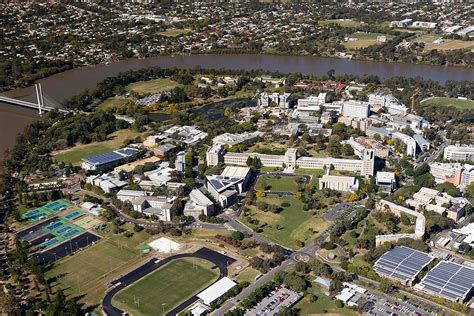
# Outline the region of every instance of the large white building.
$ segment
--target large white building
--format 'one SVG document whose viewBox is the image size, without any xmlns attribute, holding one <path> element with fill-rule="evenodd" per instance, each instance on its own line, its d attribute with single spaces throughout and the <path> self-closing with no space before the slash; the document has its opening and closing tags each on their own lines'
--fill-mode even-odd
<svg viewBox="0 0 474 316">
<path fill-rule="evenodd" d="M 189 201 L 185 205 L 183 212 L 184 216 L 192 216 L 198 218 L 202 214 L 208 216 L 213 215 L 214 209 L 214 205 L 212 201 L 207 197 L 198 189 L 193 189 L 189 195 Z"/>
<path fill-rule="evenodd" d="M 369 116 L 370 108 L 370 106 L 368 102 L 350 100 L 352 101 L 345 101 L 343 104 L 343 110 L 342 112 L 343 116 L 355 118 L 362 118 L 360 119 L 366 118 Z"/>
<path fill-rule="evenodd" d="M 150 196 L 142 196 L 133 200 L 132 203 L 133 209 L 138 212 L 151 216 L 156 216 L 160 220 L 167 222 L 171 221 L 171 210 L 176 197 Z"/>
<path fill-rule="evenodd" d="M 257 158 L 262 166 L 269 167 L 280 167 L 290 169 L 300 168 L 307 169 L 324 169 L 333 166 L 335 170 L 359 172 L 363 176 L 374 176 L 374 171 L 375 151 L 372 149 L 364 149 L 361 160 L 355 159 L 338 159 L 329 157 L 325 158 L 307 157 L 297 157 L 297 152 L 295 148 L 289 148 L 284 155 L 271 155 L 255 153 L 226 153 L 221 157 L 217 156 L 222 153 L 211 148 L 207 153 L 208 159 L 208 165 L 211 166 L 209 162 L 222 161 L 228 165 L 233 165 L 246 166 L 249 158 Z"/>
<path fill-rule="evenodd" d="M 321 190 L 326 188 L 339 191 L 348 192 L 352 192 L 356 191 L 359 187 L 359 181 L 355 177 L 345 176 L 339 176 L 323 175 L 319 180 L 319 189 Z"/>
<path fill-rule="evenodd" d="M 461 163 L 444 163 L 434 162 L 429 165 L 430 169 L 430 173 L 432 174 L 435 179 L 437 183 L 449 182 L 456 186 L 460 184 L 461 180 L 461 176 L 463 169 Z"/>
<path fill-rule="evenodd" d="M 398 139 L 403 142 L 406 146 L 406 152 L 407 156 L 415 157 L 416 156 L 416 152 L 417 144 L 415 140 L 415 139 L 408 135 L 398 132 L 396 132 L 392 134 L 392 138 L 394 139 Z"/>
<path fill-rule="evenodd" d="M 216 146 L 216 144 L 226 145 L 230 147 L 231 147 L 244 142 L 249 142 L 253 141 L 264 134 L 265 133 L 257 131 L 255 132 L 247 132 L 239 134 L 235 134 L 225 133 L 217 136 L 213 138 L 213 142 Z"/>
<path fill-rule="evenodd" d="M 227 207 L 236 202 L 238 194 L 247 191 L 250 178 L 251 178 L 251 172 L 250 168 L 245 167 L 227 166 L 221 174 L 222 175 L 216 175 L 206 176 L 206 188 L 213 198 L 223 207 Z"/>
<path fill-rule="evenodd" d="M 474 161 L 474 146 L 458 145 L 448 145 L 444 150 L 444 159 L 448 160 L 461 161 Z"/>
<path fill-rule="evenodd" d="M 408 113 L 408 108 L 404 105 L 396 98 L 391 95 L 388 95 L 384 93 L 378 92 L 376 93 L 369 94 L 369 102 L 372 107 L 377 108 L 379 107 L 384 108 L 392 115 L 399 114 L 404 115 Z"/>
</svg>

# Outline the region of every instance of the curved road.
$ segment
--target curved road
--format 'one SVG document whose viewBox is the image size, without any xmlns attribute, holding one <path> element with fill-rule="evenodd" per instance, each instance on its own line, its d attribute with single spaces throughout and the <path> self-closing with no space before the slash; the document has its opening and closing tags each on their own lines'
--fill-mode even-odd
<svg viewBox="0 0 474 316">
<path fill-rule="evenodd" d="M 204 259 L 209 261 L 216 265 L 219 269 L 220 273 L 218 280 L 216 282 L 228 274 L 227 266 L 234 262 L 235 260 L 212 250 L 208 248 L 202 248 L 193 253 L 183 253 L 160 260 L 155 258 L 151 260 L 120 278 L 111 283 L 112 287 L 106 294 L 102 302 L 102 307 L 107 316 L 121 316 L 125 312 L 112 305 L 112 299 L 116 294 L 131 284 L 150 273 L 170 262 L 176 259 L 192 257 Z M 168 315 L 175 315 L 199 299 L 195 294 L 194 296 L 190 298 L 166 314 Z"/>
</svg>

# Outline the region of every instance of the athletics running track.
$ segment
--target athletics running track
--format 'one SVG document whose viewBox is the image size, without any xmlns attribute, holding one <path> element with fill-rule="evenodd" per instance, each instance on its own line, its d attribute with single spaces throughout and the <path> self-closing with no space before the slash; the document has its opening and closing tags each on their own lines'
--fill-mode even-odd
<svg viewBox="0 0 474 316">
<path fill-rule="evenodd" d="M 180 254 L 157 261 L 158 259 L 154 258 L 126 275 L 112 282 L 113 288 L 107 292 L 102 302 L 103 309 L 108 316 L 119 316 L 124 315 L 124 311 L 121 310 L 112 305 L 112 299 L 117 293 L 136 281 L 173 260 L 181 258 L 194 257 L 204 259 L 209 261 L 216 265 L 219 269 L 220 273 L 218 280 L 216 282 L 228 274 L 227 266 L 236 261 L 232 258 L 221 254 L 208 248 L 202 248 L 193 253 Z M 176 315 L 183 310 L 198 300 L 198 297 L 195 295 L 190 298 L 166 314 L 169 315 Z"/>
</svg>

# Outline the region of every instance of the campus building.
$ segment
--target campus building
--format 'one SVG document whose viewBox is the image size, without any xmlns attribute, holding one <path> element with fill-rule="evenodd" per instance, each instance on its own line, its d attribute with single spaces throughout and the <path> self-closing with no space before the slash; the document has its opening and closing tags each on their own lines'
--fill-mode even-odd
<svg viewBox="0 0 474 316">
<path fill-rule="evenodd" d="M 356 192 L 359 187 L 359 181 L 355 177 L 345 176 L 339 176 L 323 175 L 319 180 L 319 191 L 326 188 L 339 191 L 348 192 Z"/>
<path fill-rule="evenodd" d="M 134 210 L 143 214 L 151 216 L 156 216 L 160 220 L 167 222 L 171 221 L 171 209 L 176 198 L 177 197 L 152 196 L 140 196 L 132 201 L 132 205 Z"/>
<path fill-rule="evenodd" d="M 386 242 L 395 242 L 400 239 L 403 238 L 422 239 L 425 233 L 425 223 L 426 221 L 424 215 L 415 211 L 388 201 L 381 199 L 376 205 L 377 210 L 386 212 L 390 212 L 400 217 L 402 213 L 404 213 L 416 217 L 415 232 L 411 234 L 399 234 L 377 235 L 376 238 L 376 245 L 377 247 L 381 245 Z"/>
<path fill-rule="evenodd" d="M 393 172 L 383 172 L 379 171 L 376 175 L 376 185 L 380 187 L 384 192 L 391 193 L 395 190 L 396 186 L 396 180 L 395 173 Z"/>
<path fill-rule="evenodd" d="M 183 212 L 183 215 L 188 216 L 192 216 L 197 219 L 201 214 L 208 216 L 213 215 L 214 211 L 214 205 L 212 201 L 207 197 L 198 189 L 193 189 L 189 195 L 189 201 L 185 205 Z"/>
<path fill-rule="evenodd" d="M 398 139 L 403 142 L 406 146 L 406 152 L 407 156 L 415 157 L 416 155 L 416 151 L 417 145 L 415 139 L 408 135 L 398 132 L 396 132 L 392 134 L 392 138 L 394 139 Z"/>
<path fill-rule="evenodd" d="M 237 201 L 238 194 L 247 191 L 251 176 L 251 172 L 250 168 L 244 167 L 227 166 L 221 174 L 222 175 L 216 175 L 206 176 L 206 188 L 213 198 L 223 207 L 227 207 Z"/>
<path fill-rule="evenodd" d="M 343 108 L 342 115 L 346 117 L 359 118 L 363 119 L 368 117 L 369 115 L 370 110 L 370 106 L 368 102 L 360 101 L 356 101 L 350 100 L 352 101 L 345 101 L 343 104 Z"/>
<path fill-rule="evenodd" d="M 430 169 L 430 173 L 432 174 L 435 179 L 437 183 L 449 182 L 456 186 L 460 185 L 462 179 L 463 169 L 461 163 L 444 163 L 434 162 L 429 165 Z"/>
<path fill-rule="evenodd" d="M 333 166 L 334 170 L 359 172 L 363 176 L 370 176 L 374 175 L 374 165 L 375 155 L 373 149 L 364 149 L 361 160 L 353 159 L 320 158 L 312 157 L 297 157 L 297 150 L 294 148 L 289 148 L 284 155 L 271 155 L 255 153 L 226 153 L 213 147 L 207 152 L 208 162 L 208 166 L 212 166 L 217 161 L 223 161 L 225 164 L 232 165 L 246 166 L 249 158 L 257 158 L 262 166 L 269 167 L 279 167 L 291 169 L 299 168 L 308 169 L 325 169 Z"/>
<path fill-rule="evenodd" d="M 474 146 L 466 146 L 464 145 L 462 146 L 458 144 L 456 145 L 451 145 L 447 146 L 444 150 L 444 160 L 465 161 L 474 161 Z"/>
<path fill-rule="evenodd" d="M 401 104 L 399 100 L 391 95 L 388 95 L 380 92 L 376 92 L 378 93 L 369 94 L 369 102 L 372 108 L 377 111 L 381 108 L 385 108 L 391 115 L 399 114 L 404 115 L 408 113 L 408 108 L 402 104 Z"/>
<path fill-rule="evenodd" d="M 86 157 L 82 159 L 82 163 L 81 168 L 87 171 L 103 171 L 114 167 L 124 162 L 128 158 L 134 157 L 138 150 L 135 149 L 126 147 L 121 149 L 106 153 Z"/>
</svg>

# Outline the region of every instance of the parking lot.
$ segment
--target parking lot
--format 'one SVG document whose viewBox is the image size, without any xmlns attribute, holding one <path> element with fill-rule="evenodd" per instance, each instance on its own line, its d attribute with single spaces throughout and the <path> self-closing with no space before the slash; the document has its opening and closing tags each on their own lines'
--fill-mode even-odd
<svg viewBox="0 0 474 316">
<path fill-rule="evenodd" d="M 373 309 L 369 310 L 369 315 L 388 315 L 411 316 L 415 315 L 418 316 L 432 315 L 430 313 L 411 304 L 406 302 L 402 302 L 396 299 L 385 299 L 380 296 L 373 295 L 369 294 L 367 297 L 369 302 L 372 302 Z"/>
<path fill-rule="evenodd" d="M 302 298 L 302 294 L 292 290 L 288 288 L 283 285 L 277 287 L 266 297 L 256 306 L 251 310 L 244 315 L 249 315 L 255 316 L 259 315 L 264 316 L 274 315 L 278 315 L 278 310 L 283 306 L 289 307 L 295 304 L 298 300 Z"/>
</svg>

